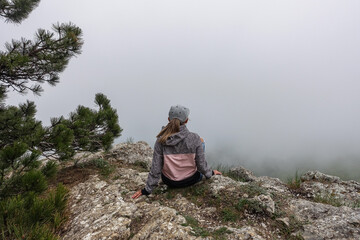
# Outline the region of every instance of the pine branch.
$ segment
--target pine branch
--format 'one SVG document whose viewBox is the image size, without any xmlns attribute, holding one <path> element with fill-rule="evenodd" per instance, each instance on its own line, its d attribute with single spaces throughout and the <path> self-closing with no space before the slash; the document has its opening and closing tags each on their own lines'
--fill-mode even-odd
<svg viewBox="0 0 360 240">
<path fill-rule="evenodd" d="M 6 0 L 0 0 L 0 16 L 5 18 L 8 22 L 20 23 L 22 20 L 26 19 L 31 12 L 37 7 L 40 1 L 41 0 L 14 0 L 10 1 Z"/>
<path fill-rule="evenodd" d="M 35 94 L 39 95 L 43 90 L 40 84 L 46 82 L 52 85 L 58 84 L 59 75 L 65 68 L 71 57 L 75 56 L 79 54 L 83 43 L 81 29 L 70 23 L 68 24 L 58 24 L 53 26 L 54 33 L 40 29 L 37 33 L 34 41 L 23 39 L 20 41 L 13 40 L 11 44 L 6 43 L 7 52 L 0 52 L 0 86 L 13 89 L 15 91 L 24 94 L 31 90 Z M 35 85 L 29 85 L 30 81 L 36 83 Z"/>
</svg>

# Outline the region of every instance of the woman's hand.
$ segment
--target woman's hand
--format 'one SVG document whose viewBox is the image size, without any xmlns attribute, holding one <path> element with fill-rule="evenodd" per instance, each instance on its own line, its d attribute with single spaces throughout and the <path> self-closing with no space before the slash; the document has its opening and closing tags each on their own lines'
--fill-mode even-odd
<svg viewBox="0 0 360 240">
<path fill-rule="evenodd" d="M 222 173 L 220 171 L 214 170 L 213 169 L 214 175 L 222 175 Z"/>
<path fill-rule="evenodd" d="M 134 199 L 136 199 L 142 195 L 142 194 L 141 190 L 137 191 L 132 197 Z"/>
</svg>

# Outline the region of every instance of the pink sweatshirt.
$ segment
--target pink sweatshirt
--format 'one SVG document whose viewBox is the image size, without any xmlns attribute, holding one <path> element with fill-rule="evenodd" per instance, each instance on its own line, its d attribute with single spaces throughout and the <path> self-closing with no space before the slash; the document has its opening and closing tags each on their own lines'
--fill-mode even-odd
<svg viewBox="0 0 360 240">
<path fill-rule="evenodd" d="M 181 125 L 179 132 L 169 137 L 165 144 L 161 144 L 157 140 L 154 147 L 154 151 L 151 169 L 147 181 L 145 189 L 149 194 L 158 184 L 162 172 L 169 180 L 177 181 L 181 181 L 193 175 L 198 171 L 205 175 L 206 179 L 212 177 L 212 171 L 208 168 L 202 144 L 199 136 L 195 133 L 190 132 L 185 125 Z"/>
</svg>

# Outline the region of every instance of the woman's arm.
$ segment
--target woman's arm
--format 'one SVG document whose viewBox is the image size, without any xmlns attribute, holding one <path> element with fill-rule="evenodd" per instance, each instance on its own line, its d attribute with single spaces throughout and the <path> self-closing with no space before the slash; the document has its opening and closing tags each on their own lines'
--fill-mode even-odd
<svg viewBox="0 0 360 240">
<path fill-rule="evenodd" d="M 156 142 L 154 148 L 154 150 L 152 164 L 148 177 L 145 188 L 136 192 L 132 197 L 134 200 L 142 195 L 149 195 L 158 184 L 161 175 L 163 164 L 163 152 L 161 144 L 157 141 Z"/>
<path fill-rule="evenodd" d="M 204 141 L 203 139 L 199 137 L 198 143 L 197 143 L 195 159 L 196 164 L 198 171 L 204 174 L 206 178 L 210 178 L 213 174 L 212 170 L 208 168 L 207 163 L 206 159 L 205 161 L 204 144 L 203 146 Z"/>
<path fill-rule="evenodd" d="M 199 146 L 196 150 L 196 155 L 195 159 L 198 170 L 206 176 L 206 178 L 210 178 L 213 175 L 222 175 L 222 173 L 217 170 L 210 170 L 207 165 L 207 161 L 205 159 L 205 142 L 203 138 L 200 138 L 200 144 L 201 148 L 199 150 Z M 209 175 L 209 171 L 211 171 L 211 175 Z"/>
</svg>

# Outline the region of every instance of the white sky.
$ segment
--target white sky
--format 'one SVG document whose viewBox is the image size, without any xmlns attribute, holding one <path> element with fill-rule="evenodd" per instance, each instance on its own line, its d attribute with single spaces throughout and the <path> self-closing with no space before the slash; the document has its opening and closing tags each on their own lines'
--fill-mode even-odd
<svg viewBox="0 0 360 240">
<path fill-rule="evenodd" d="M 153 144 L 157 133 L 166 122 L 168 110 L 172 104 L 183 104 L 191 109 L 189 129 L 198 133 L 206 139 L 208 152 L 224 149 L 231 149 L 251 160 L 275 159 L 290 162 L 305 158 L 315 161 L 355 158 L 356 167 L 360 167 L 360 122 L 360 2 L 355 0 L 335 1 L 331 0 L 271 1 L 267 0 L 229 1 L 192 0 L 172 1 L 98 1 L 42 0 L 38 8 L 20 25 L 0 23 L 0 44 L 23 37 L 32 39 L 37 28 L 50 29 L 53 23 L 70 21 L 82 28 L 84 35 L 83 54 L 71 60 L 67 69 L 61 74 L 60 83 L 55 87 L 44 86 L 45 90 L 41 97 L 34 97 L 31 93 L 23 97 L 11 93 L 6 103 L 15 104 L 29 99 L 36 102 L 39 119 L 46 123 L 53 117 L 62 115 L 66 116 L 80 104 L 92 107 L 95 94 L 101 92 L 108 96 L 118 112 L 124 135 L 116 142 L 123 141 L 130 137 Z M 219 157 L 219 161 L 229 163 L 226 159 Z"/>
</svg>

